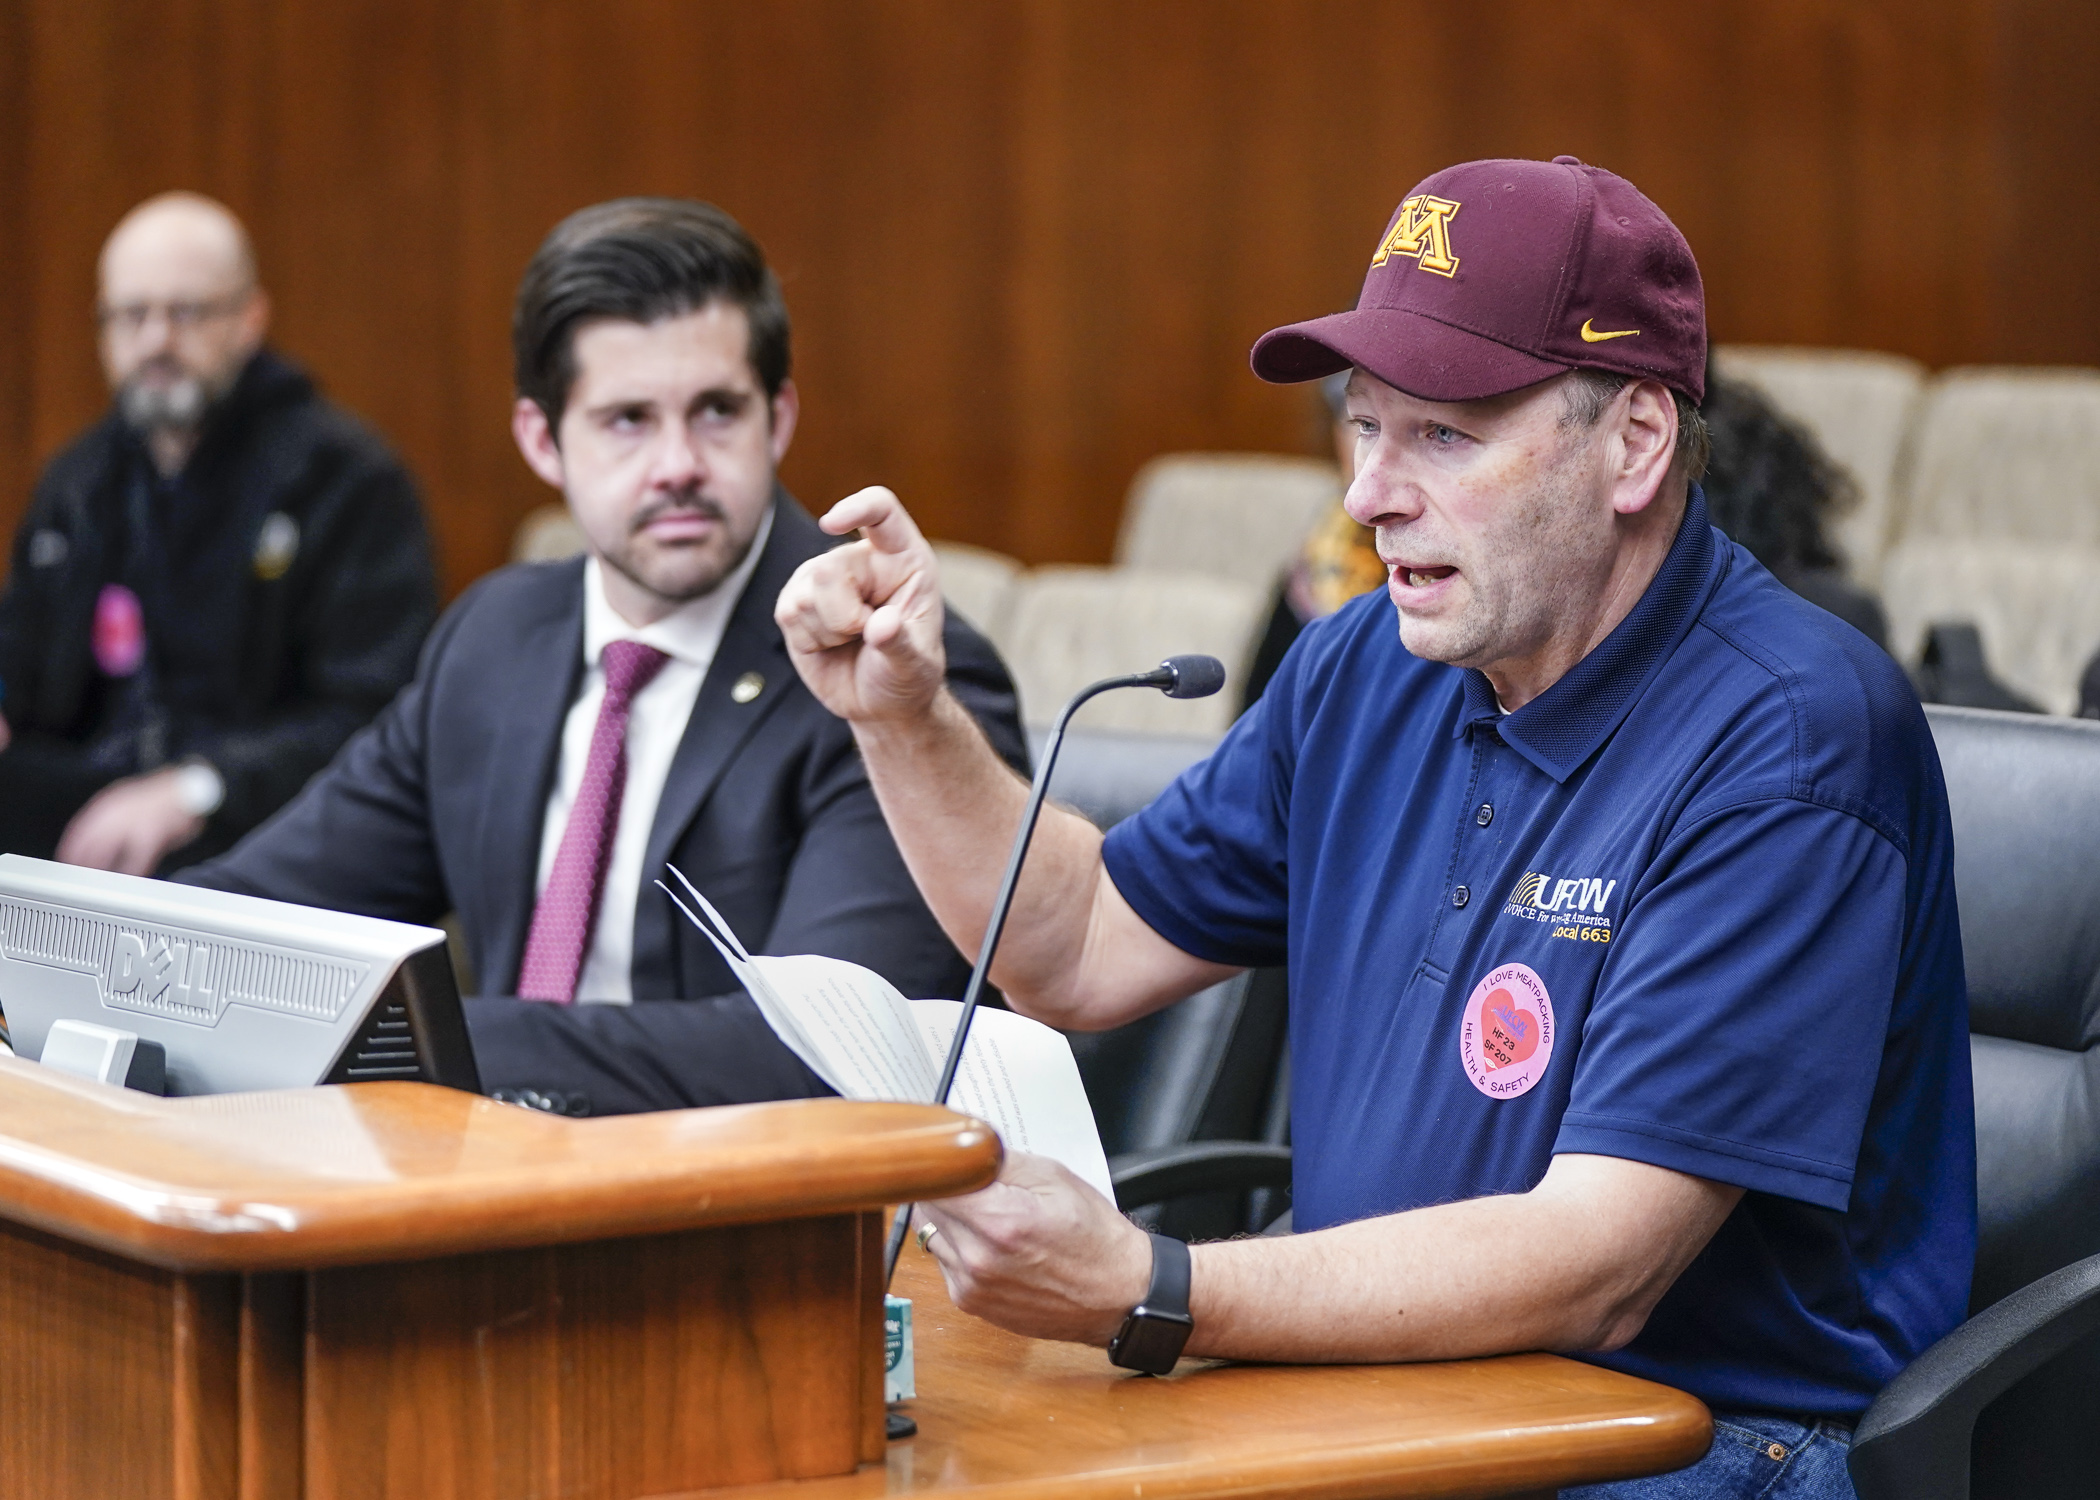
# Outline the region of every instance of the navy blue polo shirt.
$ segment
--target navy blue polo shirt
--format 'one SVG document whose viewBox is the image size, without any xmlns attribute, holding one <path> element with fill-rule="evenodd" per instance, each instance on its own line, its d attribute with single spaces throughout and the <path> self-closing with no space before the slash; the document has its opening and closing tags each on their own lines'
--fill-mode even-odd
<svg viewBox="0 0 2100 1500">
<path fill-rule="evenodd" d="M 1212 755 L 1106 840 L 1113 882 L 1145 921 L 1182 950 L 1222 964 L 1290 966 L 1295 1224 L 1302 1229 L 1535 1186 L 1558 1151 L 1625 1157 L 1740 1186 L 1747 1194 L 1629 1345 L 1594 1362 L 1682 1387 L 1718 1408 L 1856 1416 L 1888 1379 L 1965 1316 L 1975 1235 L 1974 1144 L 1965 993 L 1944 785 L 1923 713 L 1895 663 L 1863 637 L 1790 592 L 1709 523 L 1696 489 L 1667 559 L 1628 618 L 1546 693 L 1505 717 L 1482 674 L 1411 657 L 1382 591 L 1307 629 L 1260 700 Z"/>
</svg>

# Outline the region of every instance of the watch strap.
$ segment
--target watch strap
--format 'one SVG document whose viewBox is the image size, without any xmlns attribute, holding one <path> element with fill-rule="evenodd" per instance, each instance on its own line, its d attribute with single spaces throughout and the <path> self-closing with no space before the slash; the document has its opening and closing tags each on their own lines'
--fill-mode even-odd
<svg viewBox="0 0 2100 1500">
<path fill-rule="evenodd" d="M 1190 1310 L 1191 1258 L 1189 1246 L 1183 1241 L 1156 1233 L 1150 1233 L 1153 1255 L 1151 1281 L 1142 1305 L 1151 1311 L 1166 1312 L 1187 1316 Z"/>
<path fill-rule="evenodd" d="M 1145 1299 L 1131 1309 L 1107 1349 L 1111 1364 L 1153 1375 L 1170 1374 L 1194 1328 L 1189 1306 L 1192 1258 L 1186 1242 L 1152 1233 L 1152 1272 Z"/>
</svg>

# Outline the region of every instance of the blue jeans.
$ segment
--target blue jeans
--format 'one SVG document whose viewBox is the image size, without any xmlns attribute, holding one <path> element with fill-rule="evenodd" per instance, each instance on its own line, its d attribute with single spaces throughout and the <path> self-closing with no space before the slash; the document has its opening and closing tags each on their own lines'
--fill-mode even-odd
<svg viewBox="0 0 2100 1500">
<path fill-rule="evenodd" d="M 1847 1467 L 1851 1429 L 1831 1421 L 1810 1425 L 1773 1415 L 1715 1412 L 1713 1445 L 1703 1459 L 1686 1468 L 1653 1477 L 1563 1489 L 1560 1500 L 1856 1500 Z"/>
</svg>

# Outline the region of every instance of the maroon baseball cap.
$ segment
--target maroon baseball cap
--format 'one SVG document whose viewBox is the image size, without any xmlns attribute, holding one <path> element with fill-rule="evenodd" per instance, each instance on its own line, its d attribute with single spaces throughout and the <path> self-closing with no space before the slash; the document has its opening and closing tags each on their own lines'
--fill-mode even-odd
<svg viewBox="0 0 2100 1500">
<path fill-rule="evenodd" d="M 1488 159 L 1454 166 L 1425 179 L 1405 198 L 1381 237 L 1354 310 L 1273 329 L 1255 343 L 1250 361 L 1257 376 L 1272 382 L 1312 381 L 1355 365 L 1417 398 L 1462 402 L 1502 394 L 1581 366 L 1657 380 L 1697 402 L 1703 400 L 1706 336 L 1701 279 L 1688 243 L 1661 210 L 1622 177 L 1563 155 L 1551 162 Z"/>
</svg>

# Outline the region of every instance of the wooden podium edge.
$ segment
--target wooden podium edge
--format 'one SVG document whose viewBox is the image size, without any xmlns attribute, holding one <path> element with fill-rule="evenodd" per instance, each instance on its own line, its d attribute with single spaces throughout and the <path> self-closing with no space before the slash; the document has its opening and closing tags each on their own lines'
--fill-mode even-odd
<svg viewBox="0 0 2100 1500">
<path fill-rule="evenodd" d="M 52 1074 L 18 1060 L 0 1058 L 0 1218 L 162 1269 L 184 1272 L 260 1272 L 388 1262 L 870 1211 L 891 1204 L 966 1192 L 991 1180 L 1003 1155 L 996 1133 L 982 1121 L 933 1106 L 812 1100 L 584 1120 L 548 1116 L 426 1084 L 386 1083 L 258 1095 L 166 1100 Z M 270 1132 L 273 1117 L 309 1115 L 328 1104 L 328 1120 L 374 1166 L 350 1178 L 329 1163 L 247 1165 L 248 1135 Z M 327 1156 L 333 1137 L 320 1131 L 316 1155 Z"/>
</svg>

